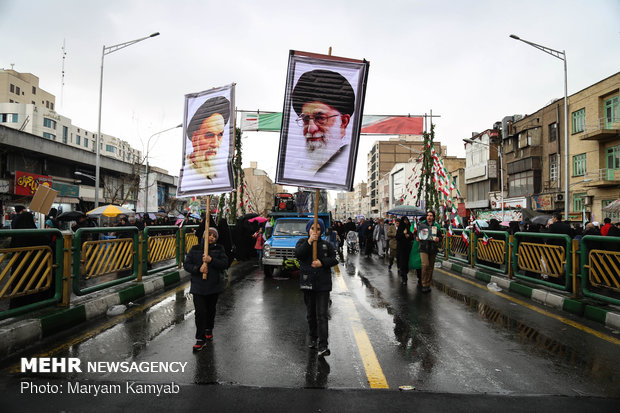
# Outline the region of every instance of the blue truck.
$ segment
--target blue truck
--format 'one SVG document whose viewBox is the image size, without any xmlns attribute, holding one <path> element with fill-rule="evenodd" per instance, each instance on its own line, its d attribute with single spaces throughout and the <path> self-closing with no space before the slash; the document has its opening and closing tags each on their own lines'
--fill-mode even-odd
<svg viewBox="0 0 620 413">
<path fill-rule="evenodd" d="M 283 271 L 300 268 L 296 259 L 294 250 L 298 240 L 307 236 L 306 227 L 308 220 L 314 217 L 314 213 L 286 212 L 277 211 L 269 214 L 269 216 L 275 219 L 271 233 L 264 244 L 262 261 L 264 272 L 266 276 L 272 276 L 275 270 Z M 331 213 L 319 213 L 317 216 L 323 220 L 327 229 L 331 224 Z M 323 239 L 327 239 L 324 233 Z"/>
</svg>

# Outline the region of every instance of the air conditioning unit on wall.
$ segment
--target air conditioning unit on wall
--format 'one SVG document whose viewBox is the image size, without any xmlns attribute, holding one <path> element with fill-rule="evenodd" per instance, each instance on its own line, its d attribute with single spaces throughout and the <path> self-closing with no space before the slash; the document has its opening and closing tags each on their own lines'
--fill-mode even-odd
<svg viewBox="0 0 620 413">
<path fill-rule="evenodd" d="M 560 193 L 554 195 L 554 201 L 559 202 L 563 202 L 564 200 L 564 194 Z"/>
</svg>

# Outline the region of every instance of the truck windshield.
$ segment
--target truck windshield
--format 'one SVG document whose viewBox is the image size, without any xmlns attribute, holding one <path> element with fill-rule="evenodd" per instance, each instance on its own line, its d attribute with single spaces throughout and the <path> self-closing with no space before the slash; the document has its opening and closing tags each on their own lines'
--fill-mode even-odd
<svg viewBox="0 0 620 413">
<path fill-rule="evenodd" d="M 273 234 L 275 236 L 289 235 L 302 236 L 307 236 L 306 228 L 306 220 L 291 220 L 279 219 L 276 223 Z"/>
</svg>

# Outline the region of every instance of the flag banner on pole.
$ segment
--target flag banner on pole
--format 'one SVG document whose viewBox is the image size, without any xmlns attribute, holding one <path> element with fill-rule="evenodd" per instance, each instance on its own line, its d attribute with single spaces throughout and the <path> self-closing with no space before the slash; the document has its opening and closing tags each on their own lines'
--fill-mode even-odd
<svg viewBox="0 0 620 413">
<path fill-rule="evenodd" d="M 474 225 L 473 225 L 476 235 L 480 235 L 481 233 L 481 229 L 477 221 L 474 221 Z"/>
<path fill-rule="evenodd" d="M 275 183 L 285 185 L 352 191 L 359 140 L 369 63 L 364 60 L 357 60 L 295 51 L 291 51 L 289 58 L 281 133 Z"/>
<path fill-rule="evenodd" d="M 234 147 L 234 108 L 235 84 L 186 95 L 183 123 L 183 155 L 177 190 L 177 197 L 185 197 L 226 192 L 234 189 L 232 162 Z"/>
<path fill-rule="evenodd" d="M 242 131 L 271 131 L 278 132 L 281 130 L 282 118 L 282 112 L 248 112 L 244 111 L 240 113 L 240 127 Z"/>
<path fill-rule="evenodd" d="M 462 233 L 462 238 L 465 243 L 469 246 L 469 238 L 468 234 L 464 231 Z"/>
<path fill-rule="evenodd" d="M 490 237 L 489 237 L 485 234 L 483 234 L 483 237 L 482 242 L 484 246 L 487 246 L 489 242 L 494 238 Z"/>
<path fill-rule="evenodd" d="M 423 117 L 417 116 L 399 116 L 377 115 L 362 115 L 361 134 L 392 135 L 423 135 Z M 242 111 L 237 111 L 240 115 L 240 127 L 242 131 L 265 131 L 280 132 L 282 124 L 282 112 Z"/>
</svg>

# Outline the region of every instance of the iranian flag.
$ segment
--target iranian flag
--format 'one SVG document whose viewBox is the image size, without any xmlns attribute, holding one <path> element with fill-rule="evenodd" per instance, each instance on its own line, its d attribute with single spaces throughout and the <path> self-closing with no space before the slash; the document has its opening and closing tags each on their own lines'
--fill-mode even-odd
<svg viewBox="0 0 620 413">
<path fill-rule="evenodd" d="M 473 225 L 476 235 L 478 235 L 478 237 L 481 233 L 482 232 L 480 227 L 477 221 L 474 221 L 474 225 Z"/>
<path fill-rule="evenodd" d="M 418 221 L 414 218 L 410 228 L 411 233 L 414 235 L 415 235 L 418 229 L 417 222 Z"/>
<path fill-rule="evenodd" d="M 462 238 L 464 242 L 465 242 L 467 246 L 469 246 L 469 242 L 470 244 L 468 233 L 467 235 L 466 231 L 463 231 L 462 234 Z"/>
<path fill-rule="evenodd" d="M 240 126 L 242 131 L 280 131 L 282 122 L 282 113 L 274 112 L 241 112 L 241 122 Z"/>
<path fill-rule="evenodd" d="M 462 225 L 461 217 L 457 215 L 453 218 L 453 222 L 454 226 L 458 228 L 461 224 Z"/>
<path fill-rule="evenodd" d="M 448 232 L 447 230 L 449 236 L 452 237 L 453 235 L 453 228 L 451 224 L 448 228 Z"/>
<path fill-rule="evenodd" d="M 483 234 L 483 237 L 482 242 L 484 246 L 488 246 L 486 245 L 494 238 L 490 237 L 489 237 L 485 234 Z"/>
</svg>

